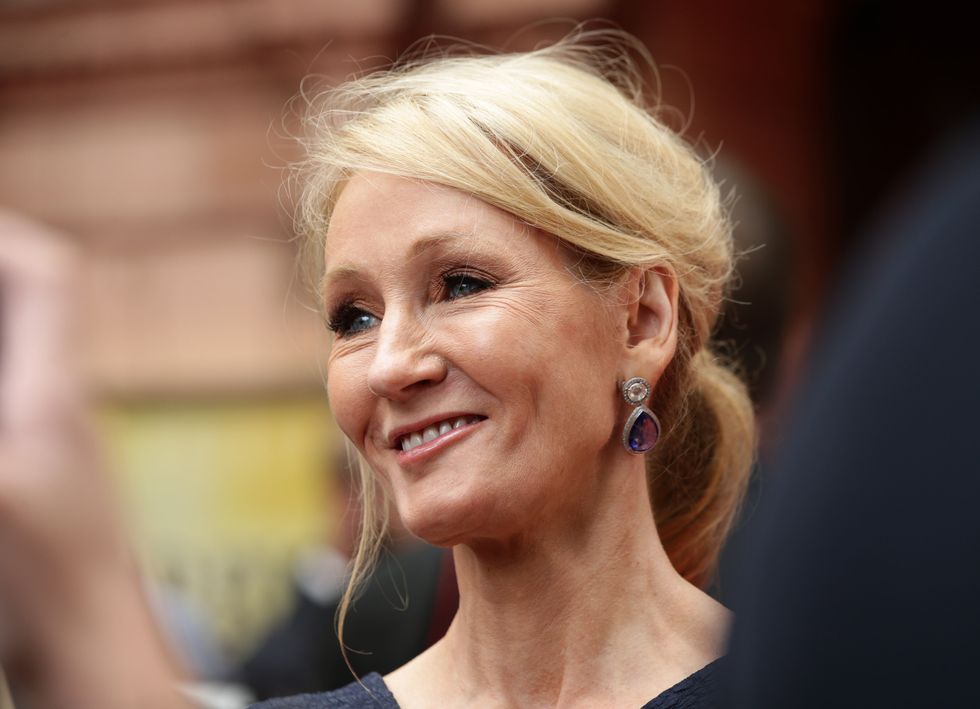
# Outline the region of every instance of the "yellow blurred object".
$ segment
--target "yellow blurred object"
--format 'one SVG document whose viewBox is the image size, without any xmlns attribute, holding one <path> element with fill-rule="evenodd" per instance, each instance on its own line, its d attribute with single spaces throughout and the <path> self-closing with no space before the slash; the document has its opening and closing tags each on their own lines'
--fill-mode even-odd
<svg viewBox="0 0 980 709">
<path fill-rule="evenodd" d="M 292 566 L 298 552 L 328 539 L 331 527 L 330 468 L 339 437 L 323 396 L 191 402 L 152 401 L 107 405 L 100 414 L 130 527 L 150 575 L 157 582 L 183 592 L 207 613 L 220 646 L 233 658 L 245 652 L 288 605 Z"/>
</svg>

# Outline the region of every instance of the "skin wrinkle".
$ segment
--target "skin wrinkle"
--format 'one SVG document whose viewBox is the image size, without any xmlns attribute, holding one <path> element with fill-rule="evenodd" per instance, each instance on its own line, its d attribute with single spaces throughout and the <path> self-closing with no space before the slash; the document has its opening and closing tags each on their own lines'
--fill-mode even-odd
<svg viewBox="0 0 980 709">
<path fill-rule="evenodd" d="M 420 261 L 430 250 L 439 253 L 440 257 L 432 270 L 439 271 L 438 262 L 443 261 L 447 267 L 452 264 L 464 269 L 473 267 L 489 259 L 486 255 L 479 257 L 475 256 L 474 245 L 465 248 L 467 237 L 473 235 L 461 231 L 436 234 L 421 240 L 410 251 L 410 263 Z M 332 309 L 329 305 L 342 301 L 352 288 L 360 287 L 371 292 L 375 291 L 370 273 L 351 266 L 342 266 L 328 271 L 322 281 L 321 297 L 329 313 Z M 505 285 L 515 288 L 521 284 L 509 281 L 510 270 L 506 264 L 491 258 L 492 264 L 500 281 L 494 285 Z M 395 278 L 397 273 L 382 271 L 375 276 L 379 282 L 386 282 Z M 553 311 L 546 303 L 538 303 L 538 310 L 545 315 Z M 541 274 L 532 274 L 532 279 L 527 279 L 527 285 L 533 285 L 533 277 Z M 378 316 L 383 315 L 383 308 L 378 307 Z"/>
</svg>

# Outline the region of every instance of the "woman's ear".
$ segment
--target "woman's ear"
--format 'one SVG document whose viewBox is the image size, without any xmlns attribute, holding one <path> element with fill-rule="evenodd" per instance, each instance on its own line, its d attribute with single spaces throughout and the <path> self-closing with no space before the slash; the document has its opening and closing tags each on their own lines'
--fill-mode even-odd
<svg viewBox="0 0 980 709">
<path fill-rule="evenodd" d="M 658 380 L 675 354 L 677 337 L 678 286 L 676 277 L 668 267 L 660 267 L 636 268 L 630 274 L 626 283 L 628 345 L 624 353 L 624 376 L 642 376 L 653 384 Z"/>
</svg>

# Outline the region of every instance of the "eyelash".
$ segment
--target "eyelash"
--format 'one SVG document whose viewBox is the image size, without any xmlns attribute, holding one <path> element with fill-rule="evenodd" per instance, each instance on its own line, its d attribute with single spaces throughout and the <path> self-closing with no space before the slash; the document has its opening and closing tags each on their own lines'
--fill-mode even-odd
<svg viewBox="0 0 980 709">
<path fill-rule="evenodd" d="M 341 338 L 363 330 L 358 330 L 352 333 L 353 325 L 355 318 L 362 316 L 375 317 L 367 311 L 356 305 L 355 301 L 351 300 L 346 300 L 334 309 L 328 321 L 327 328 Z"/>
<path fill-rule="evenodd" d="M 455 270 L 443 273 L 439 278 L 441 284 L 442 296 L 444 300 L 453 301 L 473 295 L 485 290 L 493 288 L 496 284 L 486 276 L 478 275 L 470 271 L 464 271 Z M 333 332 L 339 337 L 349 337 L 364 331 L 367 327 L 354 330 L 356 319 L 365 316 L 377 319 L 373 314 L 356 304 L 356 300 L 348 299 L 343 302 L 333 310 L 327 325 L 329 330 Z M 453 292 L 466 282 L 475 284 L 476 288 L 464 293 Z"/>
<path fill-rule="evenodd" d="M 443 290 L 447 300 L 456 300 L 492 288 L 496 285 L 489 277 L 483 274 L 478 274 L 471 271 L 448 271 L 440 277 Z M 477 285 L 477 289 L 464 293 L 452 294 L 453 284 L 457 285 L 461 285 L 465 280 Z"/>
</svg>

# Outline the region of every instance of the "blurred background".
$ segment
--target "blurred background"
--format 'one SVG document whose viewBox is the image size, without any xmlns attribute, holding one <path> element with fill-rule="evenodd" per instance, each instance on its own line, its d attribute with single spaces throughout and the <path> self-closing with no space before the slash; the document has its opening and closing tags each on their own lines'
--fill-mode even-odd
<svg viewBox="0 0 980 709">
<path fill-rule="evenodd" d="M 439 33 L 518 51 L 566 33 L 574 21 L 602 18 L 640 37 L 659 65 L 661 99 L 678 110 L 678 125 L 704 155 L 715 155 L 718 177 L 740 196 L 734 208 L 739 246 L 750 252 L 719 335 L 742 362 L 763 418 L 763 453 L 778 437 L 776 425 L 841 264 L 856 247 L 862 230 L 919 155 L 949 134 L 976 103 L 977 54 L 965 29 L 939 2 L 922 6 L 883 2 L 598 0 L 4 0 L 0 2 L 0 205 L 63 231 L 83 249 L 84 346 L 79 354 L 94 390 L 131 525 L 160 604 L 197 668 L 208 677 L 228 676 L 295 607 L 296 573 L 312 550 L 335 546 L 341 561 L 320 564 L 327 596 L 342 582 L 347 498 L 340 443 L 325 400 L 320 369 L 327 337 L 297 272 L 286 169 L 300 154 L 291 136 L 300 134 L 298 88 L 309 74 L 334 84 L 359 71 L 384 65 L 424 35 Z"/>
</svg>

